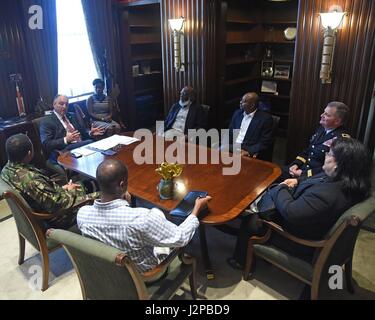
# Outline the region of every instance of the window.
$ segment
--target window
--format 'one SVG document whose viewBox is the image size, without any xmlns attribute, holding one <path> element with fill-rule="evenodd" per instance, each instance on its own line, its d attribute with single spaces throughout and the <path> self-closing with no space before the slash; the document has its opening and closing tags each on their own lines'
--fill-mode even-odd
<svg viewBox="0 0 375 320">
<path fill-rule="evenodd" d="M 93 56 L 89 41 L 85 19 L 81 2 L 81 0 L 56 0 L 57 22 L 58 44 L 58 90 L 60 94 L 65 94 L 69 97 L 75 97 L 87 94 L 91 94 L 93 91 L 92 81 L 99 76 L 98 75 L 94 62 Z"/>
</svg>

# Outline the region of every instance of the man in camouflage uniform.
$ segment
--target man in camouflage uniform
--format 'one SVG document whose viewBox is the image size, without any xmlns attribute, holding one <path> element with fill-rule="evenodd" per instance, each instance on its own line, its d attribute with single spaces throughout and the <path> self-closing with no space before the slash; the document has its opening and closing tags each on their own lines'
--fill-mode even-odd
<svg viewBox="0 0 375 320">
<path fill-rule="evenodd" d="M 68 214 L 48 221 L 48 227 L 67 228 L 73 225 L 75 221 L 74 207 L 79 203 L 90 198 L 97 198 L 100 194 L 92 193 L 87 196 L 83 185 L 70 182 L 62 187 L 52 181 L 39 170 L 30 164 L 34 154 L 32 142 L 25 134 L 18 134 L 9 138 L 6 142 L 6 150 L 9 161 L 3 169 L 1 173 L 1 177 L 5 182 L 18 191 L 35 211 L 43 213 L 44 212 L 51 214 L 55 213 L 60 210 L 67 210 Z M 74 210 L 69 212 L 70 208 Z"/>
<path fill-rule="evenodd" d="M 343 103 L 334 101 L 335 102 L 329 102 L 321 116 L 320 125 L 321 125 L 316 131 L 310 140 L 309 146 L 304 151 L 299 154 L 289 167 L 283 169 L 283 173 L 279 180 L 284 180 L 291 177 L 294 178 L 298 178 L 302 176 L 307 177 L 311 177 L 321 172 L 325 157 L 325 153 L 329 152 L 330 146 L 333 140 L 340 137 L 349 137 L 344 128 L 343 127 L 347 121 L 349 108 Z"/>
</svg>

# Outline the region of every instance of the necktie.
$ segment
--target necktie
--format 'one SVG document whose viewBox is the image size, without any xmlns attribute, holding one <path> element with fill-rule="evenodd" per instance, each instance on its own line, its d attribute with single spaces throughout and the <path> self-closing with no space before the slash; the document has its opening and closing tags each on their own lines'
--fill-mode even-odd
<svg viewBox="0 0 375 320">
<path fill-rule="evenodd" d="M 62 119 L 66 126 L 66 130 L 70 133 L 74 132 L 75 131 L 77 130 L 74 127 L 67 118 L 66 116 L 63 116 Z M 79 139 L 78 137 L 77 142 L 81 141 L 80 137 Z"/>
</svg>

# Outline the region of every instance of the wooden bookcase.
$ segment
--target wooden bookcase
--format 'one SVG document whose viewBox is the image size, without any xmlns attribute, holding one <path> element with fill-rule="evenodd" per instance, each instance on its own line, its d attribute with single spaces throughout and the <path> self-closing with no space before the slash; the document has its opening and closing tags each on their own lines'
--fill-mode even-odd
<svg viewBox="0 0 375 320">
<path fill-rule="evenodd" d="M 162 63 L 161 36 L 160 5 L 158 1 L 141 1 L 119 6 L 120 14 L 122 50 L 122 57 L 125 68 L 124 72 L 125 76 L 128 107 L 130 117 L 129 121 L 131 129 L 145 128 L 152 127 L 157 119 L 163 119 L 163 86 Z"/>
<path fill-rule="evenodd" d="M 287 131 L 289 114 L 290 94 L 292 82 L 295 40 L 287 40 L 284 35 L 284 30 L 289 27 L 297 28 L 298 1 L 294 0 L 283 2 L 235 0 L 221 2 L 221 39 L 223 39 L 220 61 L 221 68 L 220 83 L 220 122 L 222 127 L 228 127 L 232 114 L 239 105 L 240 100 L 244 93 L 254 91 L 260 93 L 262 107 L 281 118 L 279 126 L 279 135 L 285 136 Z M 272 60 L 274 74 L 270 77 L 263 77 L 261 71 L 263 60 Z M 277 86 L 276 94 L 262 92 L 262 81 L 270 81 Z M 281 78 L 275 77 L 275 67 L 284 71 Z M 271 59 L 266 58 L 267 49 L 273 54 Z M 289 76 L 285 76 L 289 71 Z"/>
</svg>

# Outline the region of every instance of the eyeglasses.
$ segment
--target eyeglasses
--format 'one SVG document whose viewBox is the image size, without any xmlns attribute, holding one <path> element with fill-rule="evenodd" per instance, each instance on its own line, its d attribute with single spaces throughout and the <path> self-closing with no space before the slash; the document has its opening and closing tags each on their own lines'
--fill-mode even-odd
<svg viewBox="0 0 375 320">
<path fill-rule="evenodd" d="M 254 103 L 249 103 L 245 101 L 241 100 L 240 103 L 240 104 L 247 105 L 251 107 L 255 107 L 257 105 Z"/>
</svg>

